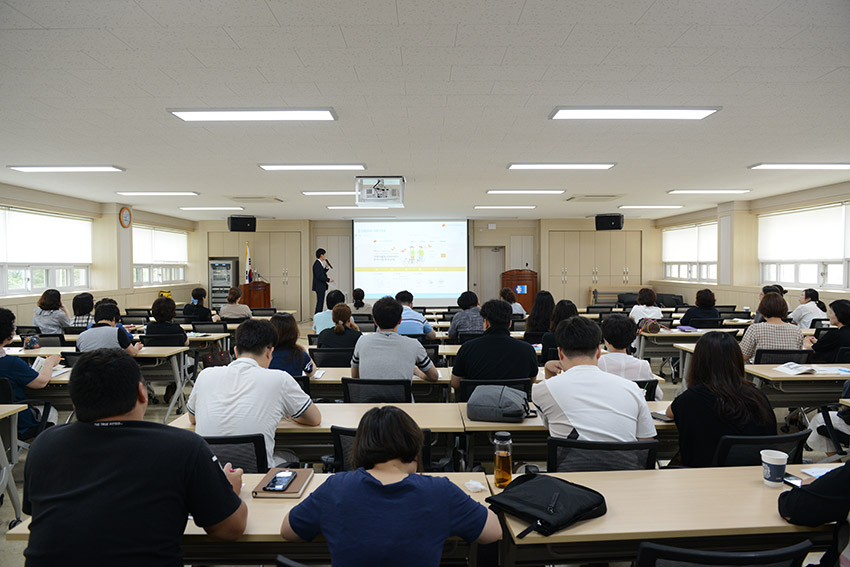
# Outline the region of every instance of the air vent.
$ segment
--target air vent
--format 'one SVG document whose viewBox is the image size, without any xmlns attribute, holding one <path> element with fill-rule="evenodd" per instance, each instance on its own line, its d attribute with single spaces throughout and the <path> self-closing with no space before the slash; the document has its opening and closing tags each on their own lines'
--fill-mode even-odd
<svg viewBox="0 0 850 567">
<path fill-rule="evenodd" d="M 588 202 L 592 203 L 607 202 L 613 201 L 621 198 L 625 195 L 619 194 L 597 194 L 593 195 L 574 195 L 566 198 L 565 201 L 576 202 Z"/>
<path fill-rule="evenodd" d="M 234 196 L 229 198 L 236 202 L 253 204 L 254 203 L 283 203 L 284 200 L 274 196 Z"/>
</svg>

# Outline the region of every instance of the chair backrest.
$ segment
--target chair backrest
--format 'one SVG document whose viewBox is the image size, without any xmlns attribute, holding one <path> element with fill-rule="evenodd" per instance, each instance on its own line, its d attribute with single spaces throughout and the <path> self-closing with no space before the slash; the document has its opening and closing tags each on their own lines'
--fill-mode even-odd
<svg viewBox="0 0 850 567">
<path fill-rule="evenodd" d="M 424 315 L 426 312 L 426 308 L 424 307 L 412 307 L 410 308 L 418 312 Z"/>
<path fill-rule="evenodd" d="M 16 331 L 19 336 L 23 336 L 38 335 L 41 333 L 40 328 L 35 326 L 16 325 Z"/>
<path fill-rule="evenodd" d="M 637 294 L 633 293 L 622 293 L 617 295 L 617 301 L 624 306 L 624 308 L 630 309 L 637 304 Z"/>
<path fill-rule="evenodd" d="M 233 318 L 221 318 L 221 322 L 228 324 L 239 324 L 244 321 L 249 319 L 249 317 L 237 317 Z M 192 318 L 184 318 L 188 319 L 185 323 L 193 323 Z M 182 320 L 179 324 L 184 324 Z M 178 321 L 173 321 L 176 322 Z"/>
<path fill-rule="evenodd" d="M 67 346 L 65 339 L 63 334 L 39 334 L 39 342 L 41 346 L 50 347 L 63 346 Z"/>
<path fill-rule="evenodd" d="M 270 316 L 274 315 L 278 311 L 274 308 L 251 308 L 252 316 Z"/>
<path fill-rule="evenodd" d="M 810 327 L 812 329 L 827 327 L 828 328 L 831 324 L 828 318 L 815 318 L 811 320 Z"/>
<path fill-rule="evenodd" d="M 191 322 L 192 326 L 193 332 L 204 333 L 228 333 L 227 322 Z"/>
<path fill-rule="evenodd" d="M 8 378 L 0 377 L 0 404 L 13 404 L 15 401 L 14 393 L 11 386 L 11 383 Z"/>
<path fill-rule="evenodd" d="M 807 364 L 812 351 L 808 350 L 761 349 L 758 349 L 755 354 L 754 361 L 755 364 L 783 364 L 789 362 L 794 362 L 800 364 Z"/>
<path fill-rule="evenodd" d="M 543 364 L 551 360 L 558 360 L 559 356 L 558 355 L 558 351 L 557 347 L 547 349 L 548 352 L 542 353 L 543 359 Z"/>
<path fill-rule="evenodd" d="M 184 335 L 174 334 L 162 334 L 160 335 L 139 335 L 140 342 L 145 346 L 184 346 L 185 340 Z"/>
<path fill-rule="evenodd" d="M 676 305 L 674 308 L 674 313 L 683 313 L 690 309 L 693 306 L 685 304 L 681 304 L 683 305 Z"/>
<path fill-rule="evenodd" d="M 314 362 L 319 368 L 328 367 L 335 367 L 339 368 L 351 366 L 351 360 L 353 355 L 354 347 L 350 348 L 309 348 L 309 355 Z"/>
<path fill-rule="evenodd" d="M 494 380 L 477 380 L 461 379 L 459 388 L 456 393 L 456 398 L 458 402 L 467 402 L 473 391 L 478 387 L 484 385 L 490 385 L 507 386 L 525 392 L 529 401 L 531 398 L 531 391 L 532 383 L 530 378 L 518 378 L 514 379 Z"/>
<path fill-rule="evenodd" d="M 444 321 L 449 321 L 453 320 L 453 319 L 456 314 L 456 312 L 443 312 L 445 313 L 441 313 L 441 320 Z"/>
<path fill-rule="evenodd" d="M 177 315 L 172 318 L 171 322 L 177 324 L 189 324 L 193 323 L 196 319 L 192 316 Z M 243 318 L 239 318 L 241 319 L 227 320 L 225 322 L 240 322 L 246 319 Z"/>
<path fill-rule="evenodd" d="M 303 564 L 287 558 L 279 554 L 276 559 L 276 566 L 279 567 L 308 567 Z"/>
<path fill-rule="evenodd" d="M 374 332 L 378 329 L 375 323 L 370 321 L 364 321 L 362 322 L 356 322 L 361 332 Z"/>
<path fill-rule="evenodd" d="M 297 376 L 292 376 L 301 388 L 308 396 L 311 395 L 310 384 L 310 377 L 305 375 L 301 375 Z"/>
<path fill-rule="evenodd" d="M 814 337 L 819 340 L 823 337 L 822 336 L 828 332 L 834 329 L 824 327 L 814 328 Z"/>
<path fill-rule="evenodd" d="M 152 313 L 150 308 L 125 308 L 125 315 L 130 316 L 139 316 L 150 317 Z"/>
<path fill-rule="evenodd" d="M 450 313 L 455 313 L 455 314 L 460 312 L 464 310 L 461 307 L 457 306 L 448 306 L 446 310 Z"/>
<path fill-rule="evenodd" d="M 737 310 L 737 306 L 735 305 L 715 305 L 715 309 L 720 313 L 733 312 Z"/>
<path fill-rule="evenodd" d="M 308 334 L 307 337 L 309 346 L 316 346 L 318 343 L 318 334 Z"/>
<path fill-rule="evenodd" d="M 807 540 L 793 546 L 773 550 L 753 552 L 728 552 L 704 551 L 678 548 L 647 542 L 642 542 L 639 547 L 634 567 L 668 567 L 681 566 L 698 567 L 743 566 L 796 567 L 801 567 L 812 546 L 811 541 Z"/>
<path fill-rule="evenodd" d="M 439 344 L 430 344 L 422 346 L 425 349 L 426 353 L 435 366 L 441 366 L 442 360 L 439 354 Z"/>
<path fill-rule="evenodd" d="M 458 344 L 462 344 L 468 341 L 482 336 L 484 331 L 476 332 L 458 332 L 457 339 Z"/>
<path fill-rule="evenodd" d="M 676 307 L 684 304 L 684 300 L 682 295 L 678 294 L 674 294 L 658 293 L 656 300 L 657 304 L 661 307 Z"/>
<path fill-rule="evenodd" d="M 803 450 L 811 430 L 807 429 L 802 431 L 785 435 L 755 436 L 724 436 L 720 438 L 713 460 L 713 466 L 756 466 L 762 463 L 760 451 L 766 449 L 771 449 L 784 452 L 789 455 L 788 464 L 802 464 Z"/>
<path fill-rule="evenodd" d="M 646 401 L 655 401 L 658 384 L 658 379 L 651 379 L 649 380 L 640 380 L 634 381 L 638 386 L 644 393 Z"/>
<path fill-rule="evenodd" d="M 547 441 L 548 453 L 547 472 L 581 472 L 615 470 L 651 470 L 656 468 L 657 455 L 659 443 L 657 440 L 629 442 L 598 442 L 550 437 Z"/>
<path fill-rule="evenodd" d="M 586 308 L 586 313 L 603 313 L 612 312 L 614 307 L 613 305 L 606 305 L 596 304 L 594 305 L 588 305 Z"/>
<path fill-rule="evenodd" d="M 264 436 L 260 433 L 251 435 L 203 437 L 222 466 L 229 461 L 235 468 L 242 468 L 245 473 L 252 474 L 265 474 L 269 469 L 265 444 Z"/>
<path fill-rule="evenodd" d="M 544 332 L 535 332 L 525 331 L 523 336 L 523 340 L 531 344 L 537 344 L 541 343 Z"/>
<path fill-rule="evenodd" d="M 838 351 L 834 363 L 850 363 L 850 347 L 841 347 Z"/>
<path fill-rule="evenodd" d="M 721 328 L 723 325 L 723 318 L 692 318 L 689 323 L 690 326 L 695 327 L 701 329 L 706 329 Z"/>
<path fill-rule="evenodd" d="M 371 379 L 342 377 L 343 397 L 345 403 L 409 403 L 411 399 L 411 380 L 405 379 Z"/>
<path fill-rule="evenodd" d="M 512 325 L 512 329 L 515 331 L 526 331 L 527 321 L 524 319 L 521 320 L 514 320 Z"/>
<path fill-rule="evenodd" d="M 87 330 L 87 326 L 63 326 L 62 329 L 64 335 L 78 335 Z"/>
<path fill-rule="evenodd" d="M 406 334 L 402 336 L 404 336 L 408 338 L 414 339 L 418 341 L 423 345 L 428 344 L 429 340 L 425 334 Z"/>
<path fill-rule="evenodd" d="M 358 325 L 362 322 L 369 322 L 369 323 L 373 322 L 373 318 L 371 314 L 367 313 L 352 313 L 352 318 Z"/>
<path fill-rule="evenodd" d="M 720 315 L 723 320 L 731 319 L 735 318 L 742 319 L 752 319 L 753 315 L 752 311 L 731 311 L 727 312 L 721 312 Z"/>
<path fill-rule="evenodd" d="M 127 315 L 121 317 L 121 322 L 125 325 L 146 325 L 150 322 L 150 317 L 146 316 L 125 316 Z"/>
<path fill-rule="evenodd" d="M 83 353 L 75 351 L 61 351 L 60 355 L 64 362 L 65 366 L 72 368 Z"/>
<path fill-rule="evenodd" d="M 337 426 L 331 426 L 331 431 L 334 448 L 334 457 L 333 472 L 340 472 L 353 470 L 351 462 L 351 455 L 353 448 L 356 429 Z M 432 439 L 430 429 L 422 429 L 423 435 L 423 446 L 421 458 L 422 468 L 426 471 L 430 469 L 431 453 L 431 445 Z"/>
</svg>

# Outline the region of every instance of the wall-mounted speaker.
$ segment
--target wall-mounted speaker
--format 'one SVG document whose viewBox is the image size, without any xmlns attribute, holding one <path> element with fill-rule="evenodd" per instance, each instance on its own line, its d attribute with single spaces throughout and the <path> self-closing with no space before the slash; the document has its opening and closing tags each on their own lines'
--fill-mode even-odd
<svg viewBox="0 0 850 567">
<path fill-rule="evenodd" d="M 624 216 L 621 214 L 600 214 L 595 217 L 596 231 L 609 230 L 621 230 L 624 225 Z"/>
<path fill-rule="evenodd" d="M 227 219 L 228 230 L 232 232 L 256 232 L 256 217 L 252 216 L 229 216 Z"/>
</svg>

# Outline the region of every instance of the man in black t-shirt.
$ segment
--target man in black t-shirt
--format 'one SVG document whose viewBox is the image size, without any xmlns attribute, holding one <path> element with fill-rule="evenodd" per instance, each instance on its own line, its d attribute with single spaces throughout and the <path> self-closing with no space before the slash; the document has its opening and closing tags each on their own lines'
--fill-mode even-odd
<svg viewBox="0 0 850 567">
<path fill-rule="evenodd" d="M 182 566 L 181 540 L 190 513 L 195 523 L 214 537 L 233 541 L 242 535 L 246 526 L 247 508 L 238 495 L 242 484 L 242 469 L 231 470 L 229 462 L 221 467 L 202 438 L 191 432 L 142 420 L 147 404 L 147 391 L 137 363 L 123 350 L 100 349 L 83 354 L 71 372 L 70 391 L 78 422 L 45 430 L 32 445 L 25 465 L 23 511 L 32 516 L 29 544 L 24 553 L 27 566 L 60 565 Z"/>
<path fill-rule="evenodd" d="M 452 372 L 451 381 L 453 388 L 459 389 L 461 379 L 476 380 L 496 380 L 526 378 L 536 379 L 538 372 L 538 360 L 533 345 L 520 340 L 512 338 L 509 331 L 512 309 L 511 305 L 501 300 L 491 300 L 482 305 L 480 313 L 484 320 L 484 336 L 465 342 L 459 349 Z"/>
</svg>

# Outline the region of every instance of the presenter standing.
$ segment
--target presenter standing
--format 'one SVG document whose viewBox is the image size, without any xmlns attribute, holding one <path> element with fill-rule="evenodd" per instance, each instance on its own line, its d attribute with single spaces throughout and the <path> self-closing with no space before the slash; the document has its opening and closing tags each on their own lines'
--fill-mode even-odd
<svg viewBox="0 0 850 567">
<path fill-rule="evenodd" d="M 317 258 L 313 265 L 313 280 L 312 289 L 317 293 L 317 302 L 314 314 L 323 311 L 325 294 L 328 288 L 328 283 L 335 281 L 326 274 L 332 267 L 325 257 L 326 250 L 319 248 L 315 254 Z"/>
</svg>

